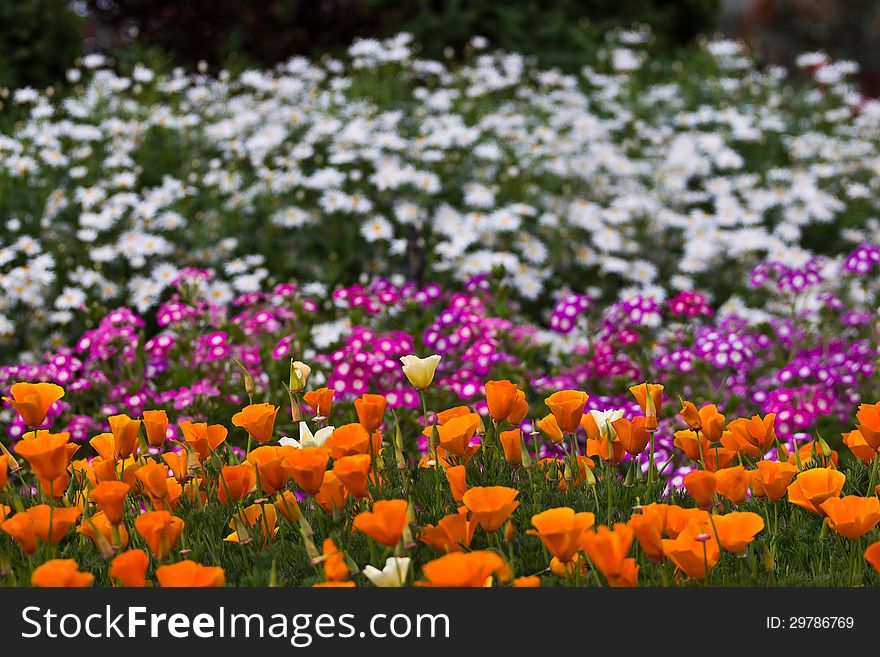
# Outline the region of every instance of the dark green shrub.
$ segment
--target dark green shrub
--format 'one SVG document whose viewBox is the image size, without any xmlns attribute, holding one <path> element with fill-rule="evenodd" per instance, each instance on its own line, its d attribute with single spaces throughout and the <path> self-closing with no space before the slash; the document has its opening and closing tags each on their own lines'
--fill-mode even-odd
<svg viewBox="0 0 880 657">
<path fill-rule="evenodd" d="M 385 37 L 401 31 L 411 32 L 422 45 L 425 57 L 439 58 L 446 47 L 460 48 L 474 35 L 486 36 L 494 46 L 535 55 L 548 65 L 575 66 L 583 59 L 584 52 L 594 47 L 596 38 L 605 28 L 638 22 L 650 24 L 660 42 L 675 45 L 685 43 L 697 34 L 714 28 L 720 0 L 525 0 L 513 3 L 479 0 L 273 0 L 247 3 L 236 0 L 84 0 L 100 33 L 112 35 L 106 46 L 120 45 L 133 36 L 169 52 L 178 63 L 193 65 L 202 59 L 210 63 L 226 63 L 230 54 L 269 66 L 294 54 L 341 53 L 355 37 Z"/>
<path fill-rule="evenodd" d="M 44 87 L 62 79 L 64 72 L 82 52 L 82 19 L 69 9 L 65 0 L 0 0 L 0 86 L 12 88 L 25 86 Z"/>
</svg>

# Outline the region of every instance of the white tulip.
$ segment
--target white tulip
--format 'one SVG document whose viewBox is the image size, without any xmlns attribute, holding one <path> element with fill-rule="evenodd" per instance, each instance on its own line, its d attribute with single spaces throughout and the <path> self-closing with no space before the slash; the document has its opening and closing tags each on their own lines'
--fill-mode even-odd
<svg viewBox="0 0 880 657">
<path fill-rule="evenodd" d="M 321 447 L 333 432 L 336 428 L 333 426 L 328 426 L 318 430 L 314 435 L 305 422 L 299 422 L 300 441 L 286 436 L 279 440 L 280 445 L 285 446 L 292 446 L 298 448 L 309 447 L 314 446 Z"/>
<path fill-rule="evenodd" d="M 589 411 L 598 426 L 601 438 L 607 440 L 609 439 L 614 440 L 617 436 L 616 432 L 611 425 L 612 422 L 623 417 L 624 413 L 624 409 L 615 409 L 602 411 L 596 410 Z"/>
<path fill-rule="evenodd" d="M 409 557 L 389 557 L 384 568 L 380 570 L 370 565 L 365 566 L 362 572 L 376 587 L 402 587 L 406 579 L 411 560 Z"/>
<path fill-rule="evenodd" d="M 441 359 L 440 355 L 435 354 L 425 358 L 420 358 L 414 355 L 407 355 L 400 358 L 403 365 L 403 371 L 411 384 L 418 390 L 423 390 L 430 386 L 433 380 L 436 369 Z"/>
</svg>

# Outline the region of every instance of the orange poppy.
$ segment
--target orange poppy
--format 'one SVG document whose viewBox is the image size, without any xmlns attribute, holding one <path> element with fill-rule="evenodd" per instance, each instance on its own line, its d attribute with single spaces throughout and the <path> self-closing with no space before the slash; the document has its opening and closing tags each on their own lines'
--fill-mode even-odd
<svg viewBox="0 0 880 657">
<path fill-rule="evenodd" d="M 700 462 L 705 456 L 712 444 L 701 433 L 699 434 L 690 429 L 674 431 L 674 445 L 685 453 L 693 462 Z"/>
<path fill-rule="evenodd" d="M 297 523 L 302 515 L 296 496 L 292 491 L 286 490 L 278 494 L 274 502 L 277 510 L 283 516 L 292 523 Z"/>
<path fill-rule="evenodd" d="M 559 429 L 564 433 L 575 433 L 580 425 L 589 396 L 586 392 L 575 390 L 563 390 L 554 393 L 545 399 L 545 403 L 555 418 Z"/>
<path fill-rule="evenodd" d="M 277 512 L 274 504 L 256 503 L 244 508 L 240 513 L 234 514 L 228 526 L 234 531 L 223 540 L 238 543 L 249 541 L 256 534 L 262 545 L 267 545 L 276 537 L 279 530 L 277 526 Z"/>
<path fill-rule="evenodd" d="M 223 568 L 218 566 L 210 567 L 188 560 L 184 560 L 174 564 L 161 566 L 156 569 L 156 577 L 161 587 L 165 588 L 178 587 L 225 587 L 225 573 Z"/>
<path fill-rule="evenodd" d="M 150 461 L 137 470 L 136 476 L 153 502 L 154 507 L 159 508 L 163 506 L 161 501 L 168 497 L 169 489 L 168 490 L 169 469 L 165 463 L 158 463 L 154 461 Z"/>
<path fill-rule="evenodd" d="M 707 522 L 699 521 L 692 521 L 673 539 L 662 539 L 664 554 L 674 563 L 677 569 L 682 571 L 692 578 L 703 579 L 716 564 L 720 557 L 720 548 Z"/>
<path fill-rule="evenodd" d="M 308 391 L 304 394 L 303 399 L 313 410 L 315 417 L 329 417 L 332 407 L 332 403 L 335 392 L 336 391 L 330 388 L 323 387 L 312 391 Z"/>
<path fill-rule="evenodd" d="M 704 525 L 709 522 L 709 515 L 707 511 L 699 508 L 685 508 L 675 505 L 668 505 L 665 512 L 666 529 L 665 533 L 671 538 L 675 538 L 689 525 L 693 522 L 700 522 Z"/>
<path fill-rule="evenodd" d="M 719 472 L 727 468 L 729 468 L 737 455 L 737 451 L 723 447 L 719 447 L 715 444 L 710 446 L 704 452 L 704 461 L 703 465 L 706 470 L 713 472 Z"/>
<path fill-rule="evenodd" d="M 326 538 L 323 543 L 323 553 L 322 558 L 324 575 L 327 582 L 346 582 L 349 578 L 350 570 L 346 562 L 344 554 L 336 545 L 332 538 Z"/>
<path fill-rule="evenodd" d="M 575 578 L 579 570 L 581 578 L 588 574 L 587 560 L 579 555 L 571 562 L 565 563 L 554 557 L 550 560 L 549 567 L 552 574 L 561 579 L 571 579 Z"/>
<path fill-rule="evenodd" d="M 341 510 L 347 497 L 348 493 L 343 483 L 331 469 L 325 473 L 319 490 L 313 494 L 314 499 L 325 512 L 332 513 L 336 510 Z"/>
<path fill-rule="evenodd" d="M 377 431 L 373 434 L 368 433 L 360 423 L 351 423 L 337 427 L 325 442 L 324 446 L 335 459 L 357 454 L 367 454 L 373 456 L 378 454 L 381 443 L 381 436 Z"/>
<path fill-rule="evenodd" d="M 741 441 L 753 445 L 764 452 L 776 441 L 776 437 L 774 425 L 776 413 L 770 413 L 762 418 L 756 415 L 749 419 L 743 418 L 736 419 L 728 425 L 728 429 Z"/>
<path fill-rule="evenodd" d="M 842 497 L 831 497 L 819 506 L 826 515 L 826 523 L 835 531 L 845 537 L 852 540 L 860 537 L 875 527 L 880 521 L 880 500 L 876 496 L 864 497 L 853 495 Z"/>
<path fill-rule="evenodd" d="M 682 484 L 694 499 L 698 507 L 705 509 L 713 506 L 714 501 L 714 497 L 718 483 L 716 474 L 711 472 L 698 470 L 685 475 Z"/>
<path fill-rule="evenodd" d="M 372 510 L 359 513 L 354 519 L 354 527 L 366 534 L 377 542 L 392 548 L 400 542 L 403 531 L 408 521 L 407 515 L 408 501 L 400 499 L 394 500 L 381 500 L 374 503 Z"/>
<path fill-rule="evenodd" d="M 783 452 L 788 455 L 787 459 L 789 463 L 797 465 L 799 459 L 801 469 L 804 469 L 811 465 L 815 462 L 820 467 L 836 468 L 838 464 L 838 454 L 836 450 L 831 450 L 827 443 L 821 442 L 817 440 L 801 445 L 796 454 L 788 454 L 787 449 Z"/>
<path fill-rule="evenodd" d="M 132 549 L 119 554 L 111 561 L 108 573 L 110 577 L 124 587 L 135 588 L 141 588 L 146 586 L 146 571 L 149 564 L 148 554 L 140 549 Z"/>
<path fill-rule="evenodd" d="M 646 383 L 630 387 L 629 390 L 634 396 L 646 418 L 646 427 L 649 431 L 657 429 L 657 418 L 661 412 L 664 386 L 659 384 L 650 384 Z"/>
<path fill-rule="evenodd" d="M 14 446 L 15 452 L 27 460 L 35 474 L 42 480 L 51 481 L 59 478 L 66 474 L 68 464 L 72 455 L 68 446 L 70 434 L 66 432 L 55 434 L 41 431 L 33 438 L 21 440 Z"/>
<path fill-rule="evenodd" d="M 730 430 L 725 430 L 722 434 L 720 441 L 723 447 L 743 456 L 747 456 L 751 458 L 762 459 L 766 450 L 743 437 L 742 433 L 736 433 Z"/>
<path fill-rule="evenodd" d="M 840 497 L 846 478 L 844 474 L 834 469 L 826 468 L 814 468 L 800 473 L 797 477 L 788 487 L 788 499 L 790 503 L 795 504 L 812 512 L 824 516 L 825 512 L 820 506 L 830 498 Z"/>
<path fill-rule="evenodd" d="M 229 431 L 223 425 L 209 425 L 205 423 L 194 423 L 188 420 L 179 423 L 179 427 L 183 436 L 184 440 L 196 453 L 200 462 L 204 460 L 225 441 Z"/>
<path fill-rule="evenodd" d="M 290 475 L 288 466 L 285 461 L 297 448 L 290 446 L 271 446 L 265 445 L 252 450 L 247 456 L 247 461 L 254 465 L 257 471 L 257 480 L 261 490 L 269 496 L 286 487 Z"/>
<path fill-rule="evenodd" d="M 231 420 L 233 425 L 245 429 L 249 435 L 260 444 L 266 444 L 271 440 L 277 415 L 279 408 L 268 403 L 259 403 L 257 404 L 250 404 L 234 415 Z"/>
<path fill-rule="evenodd" d="M 866 443 L 875 451 L 880 450 L 880 402 L 873 404 L 861 404 L 856 415 L 858 423 L 856 428 L 862 435 Z"/>
<path fill-rule="evenodd" d="M 90 492 L 90 496 L 95 502 L 99 509 L 104 512 L 109 521 L 114 524 L 119 524 L 124 516 L 125 508 L 126 496 L 130 489 L 128 485 L 119 481 L 105 481 L 92 488 Z"/>
<path fill-rule="evenodd" d="M 662 538 L 666 532 L 666 512 L 668 505 L 655 503 L 641 507 L 640 513 L 633 514 L 628 522 L 642 549 L 649 558 L 658 562 L 663 556 Z"/>
<path fill-rule="evenodd" d="M 865 560 L 873 566 L 876 571 L 880 572 L 880 541 L 878 541 L 873 543 L 865 550 L 864 555 Z"/>
<path fill-rule="evenodd" d="M 4 489 L 7 484 L 8 478 L 8 459 L 5 454 L 0 454 L 0 492 Z"/>
<path fill-rule="evenodd" d="M 540 577 L 532 575 L 534 576 L 524 576 L 515 578 L 513 582 L 513 586 L 517 588 L 537 588 L 541 586 L 541 581 Z"/>
<path fill-rule="evenodd" d="M 563 440 L 564 436 L 555 417 L 552 413 L 547 415 L 536 423 L 538 428 L 555 444 L 559 444 Z"/>
<path fill-rule="evenodd" d="M 34 529 L 33 521 L 27 513 L 23 512 L 18 512 L 6 518 L 0 525 L 1 529 L 15 540 L 16 543 L 24 553 L 30 555 L 34 553 L 37 548 L 36 535 Z"/>
<path fill-rule="evenodd" d="M 529 411 L 529 405 L 525 398 L 525 393 L 519 389 L 512 411 L 507 418 L 508 422 L 513 425 L 518 425 L 522 423 Z"/>
<path fill-rule="evenodd" d="M 638 416 L 631 421 L 625 418 L 620 418 L 610 423 L 614 430 L 625 451 L 633 456 L 637 456 L 643 452 L 650 440 L 650 433 L 646 428 L 646 417 Z"/>
<path fill-rule="evenodd" d="M 719 413 L 716 404 L 706 404 L 698 410 L 690 401 L 684 401 L 680 415 L 692 430 L 699 430 L 702 437 L 711 442 L 715 442 L 720 440 L 724 430 L 725 416 Z"/>
<path fill-rule="evenodd" d="M 445 471 L 449 483 L 452 496 L 455 502 L 461 502 L 464 494 L 468 488 L 466 480 L 466 470 L 464 465 L 449 466 Z"/>
<path fill-rule="evenodd" d="M 518 397 L 519 388 L 509 380 L 492 380 L 485 383 L 485 387 L 486 399 L 489 412 L 495 422 L 499 423 L 507 419 L 513 411 Z"/>
<path fill-rule="evenodd" d="M 162 454 L 162 458 L 166 463 L 177 481 L 182 484 L 186 482 L 189 476 L 189 457 L 188 452 L 184 449 L 178 453 L 174 452 L 166 452 Z"/>
<path fill-rule="evenodd" d="M 143 412 L 143 423 L 148 442 L 153 447 L 159 448 L 163 446 L 167 437 L 167 430 L 169 422 L 166 410 L 147 410 Z"/>
<path fill-rule="evenodd" d="M 313 495 L 321 489 L 330 455 L 329 451 L 322 447 L 307 447 L 299 449 L 294 449 L 286 455 L 284 463 L 291 476 L 299 487 L 308 494 Z"/>
<path fill-rule="evenodd" d="M 32 429 L 36 429 L 44 423 L 49 410 L 53 404 L 64 396 L 65 392 L 62 387 L 52 383 L 43 382 L 35 383 L 20 382 L 12 385 L 10 391 L 11 397 L 1 398 L 12 405 L 26 424 Z"/>
<path fill-rule="evenodd" d="M 138 446 L 138 438 L 141 424 L 140 420 L 131 419 L 127 414 L 112 415 L 107 419 L 110 425 L 113 438 L 114 448 L 113 454 L 116 459 L 124 459 L 129 457 L 136 453 Z"/>
<path fill-rule="evenodd" d="M 506 459 L 512 466 L 517 466 L 522 464 L 522 432 L 519 428 L 507 431 L 501 432 L 499 436 Z"/>
<path fill-rule="evenodd" d="M 448 515 L 440 519 L 436 525 L 426 525 L 419 534 L 418 538 L 424 543 L 441 552 L 450 552 L 459 551 L 469 547 L 477 524 L 469 520 L 466 507 L 462 507 L 458 513 Z"/>
<path fill-rule="evenodd" d="M 73 507 L 59 507 L 51 508 L 47 503 L 31 507 L 24 512 L 29 516 L 33 524 L 33 530 L 37 538 L 44 543 L 57 544 L 69 531 L 79 518 L 82 513 L 80 509 Z"/>
<path fill-rule="evenodd" d="M 468 553 L 460 552 L 452 552 L 427 563 L 423 567 L 423 574 L 426 579 L 417 583 L 421 586 L 442 587 L 485 587 L 492 574 L 496 573 L 504 569 L 506 564 L 503 558 L 493 551 L 483 550 L 479 550 Z"/>
<path fill-rule="evenodd" d="M 867 464 L 872 462 L 878 452 L 868 444 L 861 431 L 857 429 L 846 433 L 842 434 L 843 442 L 852 452 L 856 458 Z"/>
<path fill-rule="evenodd" d="M 595 531 L 585 530 L 581 536 L 581 547 L 589 557 L 592 564 L 598 570 L 608 579 L 618 577 L 623 573 L 626 557 L 631 545 L 634 535 L 633 529 L 623 523 L 615 523 L 613 530 L 604 525 L 597 527 Z"/>
<path fill-rule="evenodd" d="M 763 460 L 756 464 L 757 469 L 750 472 L 753 495 L 760 497 L 766 497 L 773 501 L 777 501 L 785 496 L 788 487 L 794 477 L 798 473 L 797 467 L 787 462 L 782 462 Z"/>
<path fill-rule="evenodd" d="M 488 533 L 496 532 L 518 506 L 519 502 L 515 500 L 519 493 L 517 489 L 501 486 L 490 486 L 488 487 L 472 487 L 465 492 L 462 499 L 463 503 L 471 512 L 475 521 Z"/>
<path fill-rule="evenodd" d="M 528 534 L 537 536 L 552 554 L 561 561 L 566 563 L 572 561 L 580 548 L 580 539 L 584 531 L 592 527 L 595 521 L 594 513 L 586 512 L 577 513 L 569 507 L 558 507 L 533 515 L 531 521 L 535 529 L 526 531 Z"/>
<path fill-rule="evenodd" d="M 443 424 L 436 427 L 439 439 L 439 446 L 450 453 L 461 457 L 467 450 L 477 430 L 481 425 L 481 420 L 478 414 L 470 413 L 449 419 Z"/>
<path fill-rule="evenodd" d="M 256 473 L 252 463 L 246 462 L 242 464 L 222 466 L 217 485 L 217 496 L 220 501 L 227 504 L 232 504 L 246 497 L 254 488 L 256 481 Z"/>
<path fill-rule="evenodd" d="M 128 545 L 129 535 L 124 525 L 117 525 L 115 532 L 110 521 L 104 512 L 99 511 L 82 520 L 76 531 L 92 540 L 105 557 L 113 553 L 113 549 L 123 549 Z"/>
<path fill-rule="evenodd" d="M 436 415 L 437 424 L 441 426 L 453 418 L 471 414 L 473 412 L 467 405 L 461 405 L 438 412 Z M 430 432 L 430 426 L 425 430 Z"/>
<path fill-rule="evenodd" d="M 717 485 L 716 492 L 734 504 L 740 504 L 746 500 L 751 480 L 751 473 L 741 465 L 720 470 L 715 473 Z"/>
<path fill-rule="evenodd" d="M 603 434 L 597 430 L 598 438 L 588 438 L 586 442 L 585 449 L 587 456 L 597 456 L 604 461 L 613 464 L 619 463 L 623 458 L 625 452 L 624 443 L 619 440 L 611 440 L 612 437 L 608 434 Z M 591 423 L 595 426 L 595 420 L 591 414 L 584 415 L 586 425 Z"/>
<path fill-rule="evenodd" d="M 146 542 L 152 552 L 160 561 L 167 557 L 176 546 L 183 531 L 184 523 L 183 519 L 173 516 L 169 511 L 154 511 L 144 513 L 135 519 L 135 528 L 138 533 Z"/>
<path fill-rule="evenodd" d="M 637 586 L 638 578 L 640 567 L 637 563 L 635 558 L 628 558 L 623 560 L 620 572 L 616 575 L 607 577 L 608 582 L 610 587 L 623 588 L 632 588 Z"/>
<path fill-rule="evenodd" d="M 361 397 L 354 400 L 354 404 L 359 422 L 366 431 L 371 434 L 379 429 L 384 419 L 384 415 L 387 403 L 385 396 L 378 394 L 373 394 L 365 393 Z"/>
<path fill-rule="evenodd" d="M 33 586 L 58 588 L 62 587 L 81 588 L 90 586 L 94 578 L 91 573 L 81 572 L 75 559 L 51 559 L 36 568 L 31 575 L 31 582 Z"/>
<path fill-rule="evenodd" d="M 758 514 L 750 512 L 732 512 L 727 514 L 711 516 L 714 527 L 714 532 L 717 532 L 717 538 L 723 548 L 734 553 L 740 553 L 765 526 L 763 518 Z"/>
<path fill-rule="evenodd" d="M 355 455 L 343 457 L 335 461 L 333 468 L 334 473 L 341 481 L 352 497 L 359 499 L 366 497 L 368 493 L 368 483 L 371 466 L 371 459 L 369 455 L 365 454 L 357 454 Z"/>
</svg>

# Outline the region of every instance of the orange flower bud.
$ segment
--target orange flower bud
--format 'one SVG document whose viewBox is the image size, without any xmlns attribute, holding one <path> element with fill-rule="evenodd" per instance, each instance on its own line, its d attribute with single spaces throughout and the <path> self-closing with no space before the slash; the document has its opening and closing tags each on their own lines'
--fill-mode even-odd
<svg viewBox="0 0 880 657">
<path fill-rule="evenodd" d="M 503 432 L 500 432 L 499 436 L 506 459 L 512 466 L 517 466 L 522 464 L 522 432 L 519 428 Z"/>
<path fill-rule="evenodd" d="M 468 488 L 466 480 L 466 470 L 464 465 L 449 466 L 445 470 L 454 502 L 461 502 L 464 494 Z"/>
<path fill-rule="evenodd" d="M 382 395 L 374 394 L 364 394 L 359 398 L 354 400 L 354 404 L 357 414 L 359 422 L 366 431 L 371 434 L 379 429 L 383 421 L 387 402 L 386 398 Z"/>
<path fill-rule="evenodd" d="M 163 446 L 167 438 L 168 418 L 166 410 L 147 410 L 143 412 L 143 422 L 148 442 L 153 447 L 159 448 Z"/>
</svg>

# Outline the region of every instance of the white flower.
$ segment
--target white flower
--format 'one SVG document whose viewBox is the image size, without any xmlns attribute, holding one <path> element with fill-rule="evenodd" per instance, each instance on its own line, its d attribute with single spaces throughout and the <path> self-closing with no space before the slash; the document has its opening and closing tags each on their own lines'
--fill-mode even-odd
<svg viewBox="0 0 880 657">
<path fill-rule="evenodd" d="M 318 430 L 314 435 L 304 421 L 299 423 L 300 440 L 298 440 L 285 436 L 278 441 L 283 446 L 292 446 L 297 448 L 312 447 L 321 447 L 333 432 L 336 428 L 333 426 L 327 426 Z"/>
<path fill-rule="evenodd" d="M 410 383 L 418 390 L 422 390 L 430 386 L 433 380 L 436 369 L 441 359 L 440 355 L 435 354 L 425 358 L 420 358 L 414 355 L 408 355 L 400 357 L 403 367 L 403 371 Z"/>
<path fill-rule="evenodd" d="M 612 422 L 623 417 L 624 409 L 615 409 L 602 411 L 596 410 L 589 410 L 598 427 L 602 440 L 616 439 L 617 435 L 615 430 L 611 425 Z"/>
<path fill-rule="evenodd" d="M 389 557 L 386 561 L 385 567 L 380 570 L 371 565 L 365 566 L 362 571 L 365 576 L 377 587 L 402 587 L 406 580 L 411 560 L 409 557 Z"/>
</svg>

